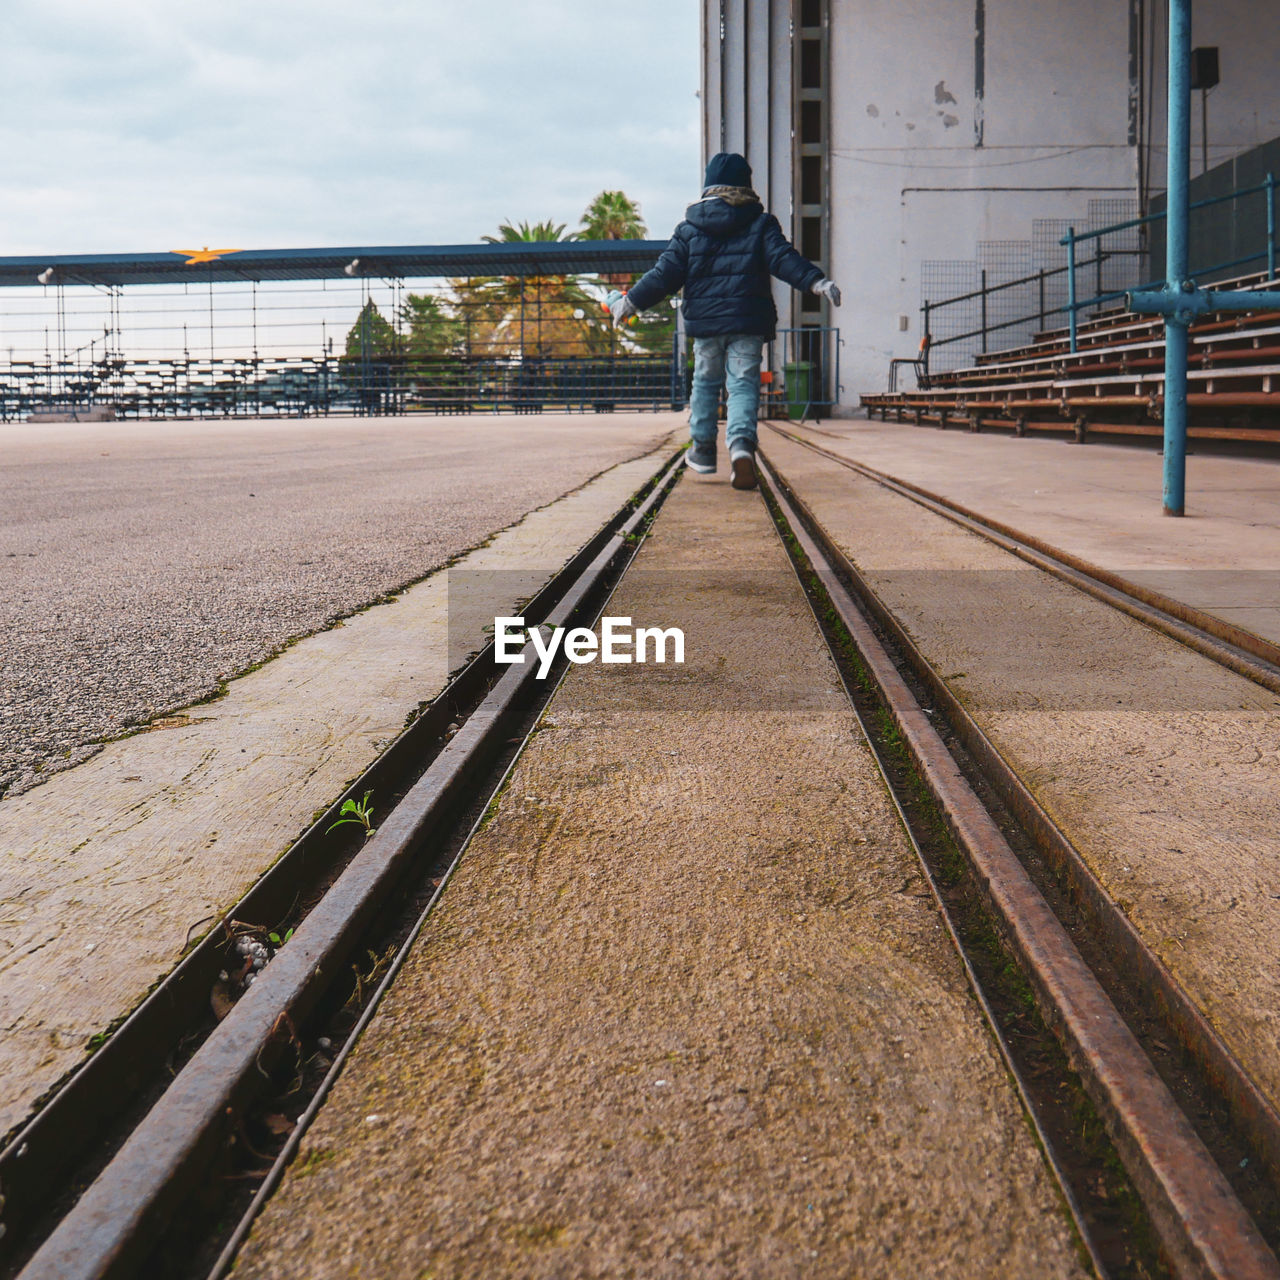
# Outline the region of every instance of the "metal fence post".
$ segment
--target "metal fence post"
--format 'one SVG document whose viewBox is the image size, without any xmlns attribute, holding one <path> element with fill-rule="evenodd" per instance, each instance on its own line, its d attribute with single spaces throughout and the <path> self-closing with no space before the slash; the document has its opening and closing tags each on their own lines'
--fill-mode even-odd
<svg viewBox="0 0 1280 1280">
<path fill-rule="evenodd" d="M 981 299 L 982 353 L 987 353 L 988 347 L 987 342 L 988 312 L 987 273 L 984 268 L 981 272 Z"/>
<path fill-rule="evenodd" d="M 370 415 L 371 380 L 370 325 L 369 307 L 371 299 L 367 297 L 361 313 L 360 360 L 360 403 L 359 414 Z"/>
<path fill-rule="evenodd" d="M 1168 42 L 1168 138 L 1166 291 L 1171 295 L 1183 291 L 1187 276 L 1189 193 L 1191 0 L 1170 0 Z M 1185 464 L 1187 421 L 1187 354 L 1189 315 L 1170 308 L 1165 317 L 1164 447 L 1164 513 L 1182 517 L 1185 509 Z"/>
<path fill-rule="evenodd" d="M 1276 274 L 1276 230 L 1275 207 L 1275 178 L 1273 173 L 1268 172 L 1266 176 L 1267 253 L 1267 261 L 1268 281 L 1274 281 Z"/>
<path fill-rule="evenodd" d="M 1075 230 L 1072 225 L 1067 231 L 1068 269 L 1068 308 L 1070 343 L 1070 352 L 1077 353 L 1078 345 L 1076 301 L 1076 283 Z"/>
</svg>

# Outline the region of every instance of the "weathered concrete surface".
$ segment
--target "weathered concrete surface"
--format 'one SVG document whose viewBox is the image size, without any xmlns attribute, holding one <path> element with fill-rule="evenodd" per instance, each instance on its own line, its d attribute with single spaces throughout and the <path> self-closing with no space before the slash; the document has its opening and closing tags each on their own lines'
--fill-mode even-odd
<svg viewBox="0 0 1280 1280">
<path fill-rule="evenodd" d="M 384 418 L 62 424 L 0 424 L 0 794 L 22 790 L 94 753 L 97 740 L 214 692 L 220 679 L 244 671 L 292 640 L 403 586 L 606 468 L 653 449 L 680 420 L 674 413 L 538 417 Z"/>
<path fill-rule="evenodd" d="M 1200 455 L 1188 459 L 1187 517 L 1175 520 L 1161 515 L 1162 459 L 1154 450 L 1093 443 L 1083 447 L 1057 440 L 1012 438 L 846 419 L 797 428 L 823 447 L 971 508 L 1093 563 L 1280 643 L 1280 459 Z M 762 430 L 766 446 L 775 433 Z"/>
<path fill-rule="evenodd" d="M 775 436 L 766 450 L 837 543 L 845 549 L 978 722 L 1275 1104 L 1280 1098 L 1280 697 L 1260 687 L 847 469 Z"/>
<path fill-rule="evenodd" d="M 25 1119 L 34 1101 L 82 1058 L 88 1038 L 134 1007 L 154 982 L 177 962 L 189 937 L 207 929 L 403 727 L 408 715 L 443 688 L 449 669 L 449 575 L 441 573 L 339 626 L 304 640 L 267 665 L 231 683 L 226 698 L 193 708 L 162 728 L 109 744 L 96 757 L 25 794 L 0 803 L 0 1134 Z M 511 597 L 489 608 L 488 622 L 537 588 L 659 467 L 669 448 L 613 469 L 577 492 L 531 515 L 461 561 L 472 580 Z M 474 648 L 484 641 L 476 618 Z"/>
<path fill-rule="evenodd" d="M 242 1256 L 237 1277 L 735 1277 L 1071 1276 L 1081 1274 L 1060 1205 L 759 496 L 685 475 L 607 612 L 686 631 L 686 666 L 584 666 L 569 674 L 487 826 L 479 834 Z"/>
</svg>

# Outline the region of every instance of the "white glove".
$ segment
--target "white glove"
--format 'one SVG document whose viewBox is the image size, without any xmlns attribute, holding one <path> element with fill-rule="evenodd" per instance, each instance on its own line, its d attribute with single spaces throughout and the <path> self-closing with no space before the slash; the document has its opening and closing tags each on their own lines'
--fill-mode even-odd
<svg viewBox="0 0 1280 1280">
<path fill-rule="evenodd" d="M 631 316 L 638 314 L 637 310 L 626 294 L 621 294 L 610 303 L 610 310 L 615 327 L 621 325 Z"/>
<path fill-rule="evenodd" d="M 817 281 L 811 288 L 811 293 L 828 298 L 832 305 L 838 307 L 841 303 L 841 293 L 835 282 L 826 278 Z"/>
</svg>

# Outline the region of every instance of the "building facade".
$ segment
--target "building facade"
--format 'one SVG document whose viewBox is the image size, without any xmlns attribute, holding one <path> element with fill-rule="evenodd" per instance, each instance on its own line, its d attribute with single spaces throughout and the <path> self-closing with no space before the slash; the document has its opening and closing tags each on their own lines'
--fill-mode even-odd
<svg viewBox="0 0 1280 1280">
<path fill-rule="evenodd" d="M 703 152 L 742 151 L 752 163 L 759 192 L 805 254 L 820 262 L 845 293 L 841 309 L 778 288 L 781 322 L 798 328 L 838 325 L 842 339 L 836 413 L 852 411 L 860 391 L 884 388 L 890 358 L 914 355 L 922 332 L 921 305 L 1063 263 L 1065 229 L 1089 230 L 1144 213 L 1164 184 L 1166 0 L 703 0 Z M 1280 48 L 1280 27 L 1271 3 L 1218 0 L 1196 7 L 1193 43 L 1218 48 L 1221 82 L 1206 97 L 1202 140 L 1200 94 L 1193 105 L 1193 173 L 1280 135 L 1280 92 L 1273 71 Z M 1137 231 L 1117 239 L 1108 272 L 1139 274 L 1142 245 Z M 935 314 L 934 338 L 974 325 L 972 311 L 960 305 Z M 936 368 L 972 359 L 974 342 L 935 349 Z M 1060 277 L 1050 277 L 1048 305 L 1059 304 Z M 1005 346 L 1025 336 L 1016 326 L 1001 334 Z"/>
</svg>

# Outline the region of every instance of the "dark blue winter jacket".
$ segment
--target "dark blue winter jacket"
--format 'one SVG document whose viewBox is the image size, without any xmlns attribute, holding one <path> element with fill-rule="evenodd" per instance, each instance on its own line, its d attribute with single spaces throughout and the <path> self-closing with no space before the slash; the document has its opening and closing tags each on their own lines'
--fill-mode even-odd
<svg viewBox="0 0 1280 1280">
<path fill-rule="evenodd" d="M 686 331 L 694 337 L 749 333 L 769 340 L 775 336 L 777 316 L 770 285 L 771 274 L 801 291 L 809 289 L 825 274 L 790 245 L 773 215 L 767 214 L 757 200 L 735 205 L 716 195 L 692 204 L 657 263 L 629 291 L 630 302 L 641 311 L 684 288 L 683 309 Z"/>
</svg>

